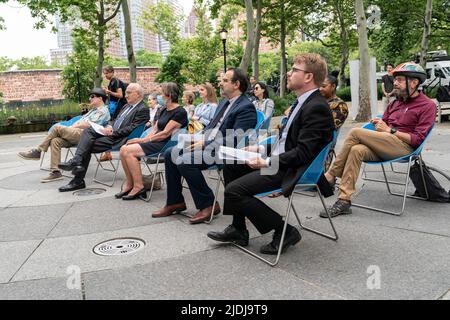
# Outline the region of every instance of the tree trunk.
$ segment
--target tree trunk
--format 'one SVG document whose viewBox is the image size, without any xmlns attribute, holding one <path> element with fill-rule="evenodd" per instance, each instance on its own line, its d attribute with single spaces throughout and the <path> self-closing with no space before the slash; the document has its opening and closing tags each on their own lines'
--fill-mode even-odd
<svg viewBox="0 0 450 320">
<path fill-rule="evenodd" d="M 102 27 L 99 21 L 99 25 L 100 27 L 98 33 L 98 55 L 96 71 L 95 78 L 95 87 L 102 87 L 102 79 L 103 81 L 102 75 L 104 59 L 105 45 L 105 30 L 103 25 Z"/>
<path fill-rule="evenodd" d="M 125 36 L 127 51 L 127 56 L 129 64 L 130 82 L 134 83 L 137 82 L 137 73 L 136 60 L 134 52 L 132 37 L 132 31 L 131 18 L 129 9 L 128 0 L 122 0 L 122 10 L 124 19 L 125 29 Z"/>
<path fill-rule="evenodd" d="M 247 72 L 250 65 L 251 60 L 252 56 L 254 41 L 254 26 L 253 5 L 252 0 L 245 0 L 246 13 L 247 19 L 247 38 L 245 50 L 240 66 L 240 67 L 243 71 Z"/>
<path fill-rule="evenodd" d="M 257 9 L 256 20 L 255 41 L 253 53 L 253 65 L 252 67 L 253 71 L 253 75 L 259 82 L 259 52 L 261 36 L 261 31 L 262 9 L 262 0 L 257 0 Z"/>
<path fill-rule="evenodd" d="M 370 67 L 370 63 L 368 43 L 367 30 L 367 22 L 364 10 L 363 0 L 355 0 L 355 7 L 357 23 L 358 35 L 359 35 L 358 39 L 360 55 L 360 73 L 359 104 L 359 110 L 355 120 L 359 122 L 364 122 L 369 120 L 371 116 L 370 91 L 370 81 L 369 77 Z"/>
<path fill-rule="evenodd" d="M 429 40 L 431 33 L 431 29 L 432 9 L 433 1 L 431 0 L 427 0 L 425 15 L 425 20 L 424 29 L 421 46 L 420 63 L 420 64 L 425 70 L 426 64 L 426 55 L 428 50 Z"/>
<path fill-rule="evenodd" d="M 341 44 L 340 45 L 341 53 L 341 57 L 339 67 L 338 85 L 340 89 L 346 85 L 345 74 L 345 69 L 348 63 L 349 55 L 349 35 L 345 23 L 345 19 L 343 15 L 343 9 L 338 2 L 341 0 L 334 0 L 333 4 L 335 13 L 337 17 L 339 23 L 340 29 Z"/>
<path fill-rule="evenodd" d="M 280 77 L 280 90 L 279 90 L 281 99 L 282 98 L 284 98 L 286 94 L 287 61 L 286 54 L 286 27 L 285 12 L 285 8 L 284 1 L 281 1 L 281 10 L 280 33 L 280 40 L 281 54 Z"/>
</svg>

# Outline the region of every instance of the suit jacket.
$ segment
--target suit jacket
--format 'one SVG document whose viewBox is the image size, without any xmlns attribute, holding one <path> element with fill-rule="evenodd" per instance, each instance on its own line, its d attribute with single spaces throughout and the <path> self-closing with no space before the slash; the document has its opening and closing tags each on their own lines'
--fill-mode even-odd
<svg viewBox="0 0 450 320">
<path fill-rule="evenodd" d="M 112 137 L 115 141 L 114 145 L 121 145 L 126 142 L 127 138 L 132 132 L 136 128 L 140 125 L 147 123 L 149 121 L 150 117 L 148 108 L 145 105 L 143 101 L 141 101 L 126 117 L 123 121 L 118 129 L 114 131 Z M 122 108 L 122 113 L 126 109 L 128 105 L 127 105 Z M 118 118 L 121 117 L 119 113 Z"/>
<path fill-rule="evenodd" d="M 317 90 L 306 100 L 294 119 L 292 124 L 289 129 L 285 146 L 285 152 L 277 156 L 271 157 L 272 161 L 278 161 L 281 169 L 286 171 L 282 184 L 282 192 L 287 197 L 291 195 L 298 181 L 309 166 L 316 157 L 323 149 L 328 144 L 332 141 L 335 128 L 333 117 L 326 99 Z M 333 191 L 322 174 L 318 184 L 321 191 L 326 197 L 333 195 Z"/>
<path fill-rule="evenodd" d="M 256 109 L 252 103 L 245 95 L 241 95 L 235 102 L 231 107 L 219 129 L 224 139 L 220 140 L 216 137 L 215 143 L 221 145 L 225 145 L 227 140 L 231 138 L 235 139 L 234 144 L 235 148 L 238 142 L 236 136 L 230 137 L 226 137 L 226 131 L 231 129 L 236 130 L 241 130 L 246 131 L 250 129 L 254 129 L 256 125 L 257 121 L 257 116 Z M 219 116 L 220 111 L 228 100 L 225 99 L 220 102 L 215 114 L 213 118 L 210 123 L 211 124 L 217 116 Z M 213 130 L 210 124 L 204 129 L 206 130 Z M 212 142 L 210 141 L 205 144 L 208 145 Z"/>
</svg>

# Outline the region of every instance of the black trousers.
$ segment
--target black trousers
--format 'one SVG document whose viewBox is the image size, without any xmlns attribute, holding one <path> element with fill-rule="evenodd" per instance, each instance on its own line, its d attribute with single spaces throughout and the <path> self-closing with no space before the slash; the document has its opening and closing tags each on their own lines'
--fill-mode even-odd
<svg viewBox="0 0 450 320">
<path fill-rule="evenodd" d="M 226 215 L 233 215 L 233 224 L 236 228 L 241 229 L 245 228 L 245 218 L 248 218 L 261 234 L 267 233 L 277 228 L 281 227 L 284 223 L 282 217 L 263 202 L 254 196 L 255 195 L 280 189 L 285 172 L 284 170 L 279 170 L 277 174 L 273 175 L 261 175 L 261 170 L 254 170 L 246 165 L 238 164 L 232 165 L 225 165 L 223 171 L 225 183 L 225 192 L 224 209 L 223 213 Z"/>
<path fill-rule="evenodd" d="M 119 141 L 118 139 L 113 137 L 100 135 L 91 128 L 89 128 L 84 130 L 81 136 L 73 161 L 82 166 L 85 170 L 79 173 L 74 177 L 73 181 L 82 181 L 86 174 L 90 161 L 92 153 L 99 153 L 111 150 L 114 145 Z"/>
</svg>

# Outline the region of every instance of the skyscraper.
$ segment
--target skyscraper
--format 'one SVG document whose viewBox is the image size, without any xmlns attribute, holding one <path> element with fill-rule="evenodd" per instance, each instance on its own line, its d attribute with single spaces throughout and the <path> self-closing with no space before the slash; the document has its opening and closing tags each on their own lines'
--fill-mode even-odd
<svg viewBox="0 0 450 320">
<path fill-rule="evenodd" d="M 158 4 L 159 3 L 162 2 L 166 2 L 173 10 L 174 15 L 183 17 L 182 22 L 181 20 L 179 28 L 180 30 L 180 35 L 181 37 L 185 37 L 184 32 L 184 13 L 183 8 L 179 1 L 177 0 L 156 0 Z M 158 36 L 159 50 L 165 58 L 169 53 L 170 51 L 170 43 L 164 39 L 160 36 Z"/>
<path fill-rule="evenodd" d="M 150 5 L 155 4 L 159 1 L 165 1 L 174 8 L 175 14 L 179 15 L 183 15 L 183 9 L 178 0 L 128 0 L 131 18 L 133 46 L 135 51 L 143 49 L 154 52 L 161 52 L 165 56 L 170 52 L 170 44 L 159 36 L 151 33 L 143 28 L 140 23 L 140 19 L 144 10 Z M 67 61 L 66 56 L 72 52 L 72 32 L 73 28 L 71 24 L 61 23 L 60 19 L 56 18 L 55 24 L 58 30 L 57 36 L 58 38 L 58 48 L 51 50 L 52 62 L 58 62 L 64 65 Z M 106 50 L 107 55 L 117 58 L 127 58 L 127 53 L 125 37 L 125 24 L 121 9 L 115 19 L 115 24 L 118 29 L 108 33 L 108 36 L 112 38 Z M 114 36 L 117 30 L 118 36 Z M 182 31 L 184 28 L 184 21 L 183 26 Z"/>
</svg>

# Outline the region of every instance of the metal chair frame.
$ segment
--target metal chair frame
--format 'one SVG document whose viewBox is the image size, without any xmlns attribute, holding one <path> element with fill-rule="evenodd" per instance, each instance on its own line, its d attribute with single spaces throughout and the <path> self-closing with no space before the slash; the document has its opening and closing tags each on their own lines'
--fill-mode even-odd
<svg viewBox="0 0 450 320">
<path fill-rule="evenodd" d="M 293 193 L 289 197 L 289 201 L 284 219 L 284 224 L 279 249 L 276 257 L 274 261 L 271 261 L 261 256 L 246 248 L 235 243 L 231 243 L 235 246 L 246 253 L 273 267 L 277 265 L 279 262 L 282 250 L 288 222 L 291 211 L 292 210 L 299 224 L 300 228 L 331 240 L 337 241 L 339 237 L 330 214 L 318 185 L 318 181 L 323 172 L 325 159 L 333 142 L 330 142 L 320 153 L 305 172 L 297 184 Z M 334 234 L 328 234 L 312 228 L 308 227 L 303 224 L 293 203 L 293 201 L 299 190 L 307 190 L 313 188 L 315 188 L 318 194 L 324 209 L 328 216 L 328 219 Z M 257 197 L 264 197 L 270 194 L 282 191 L 279 188 L 278 190 L 272 191 L 257 195 Z"/>
<path fill-rule="evenodd" d="M 433 129 L 434 125 L 433 125 L 422 144 L 414 151 L 410 154 L 405 156 L 390 160 L 379 162 L 370 162 L 364 163 L 364 165 L 362 177 L 364 181 L 368 181 L 385 183 L 389 194 L 395 196 L 402 197 L 402 202 L 401 211 L 393 211 L 364 205 L 356 203 L 352 203 L 352 206 L 379 212 L 396 216 L 400 216 L 404 213 L 406 205 L 406 199 L 409 198 L 421 200 L 429 200 L 429 195 L 426 187 L 423 168 L 424 164 L 421 152 Z M 420 168 L 422 180 L 424 184 L 427 197 L 425 198 L 415 196 L 406 194 L 410 180 L 409 173 L 410 173 L 411 165 L 414 160 L 418 160 Z M 384 179 L 376 179 L 367 177 L 366 165 L 381 165 Z M 390 164 L 393 172 L 406 175 L 405 181 L 403 182 L 389 180 L 386 173 L 385 164 Z M 407 172 L 395 171 L 394 172 L 392 164 L 395 163 L 407 163 Z M 405 187 L 402 193 L 393 192 L 391 189 L 391 185 L 397 185 Z M 374 130 L 374 126 L 369 123 L 362 127 L 368 130 Z M 366 184 L 365 182 L 356 195 L 357 196 L 362 191 Z"/>
</svg>

